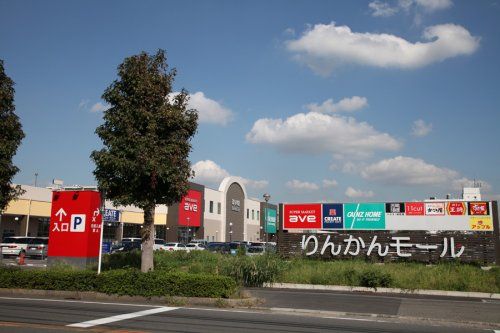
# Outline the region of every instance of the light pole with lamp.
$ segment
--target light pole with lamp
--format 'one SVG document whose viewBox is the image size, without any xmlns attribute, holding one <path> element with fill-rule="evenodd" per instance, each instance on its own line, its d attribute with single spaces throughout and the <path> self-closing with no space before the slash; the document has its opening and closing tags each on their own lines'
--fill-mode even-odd
<svg viewBox="0 0 500 333">
<path fill-rule="evenodd" d="M 188 232 L 187 236 L 186 243 L 189 243 L 190 231 L 191 233 L 190 224 L 190 219 L 191 218 L 187 217 Z"/>
<path fill-rule="evenodd" d="M 265 235 L 266 243 L 268 242 L 268 237 L 267 222 L 268 224 L 267 220 L 268 216 L 267 218 L 268 203 L 271 197 L 272 196 L 268 193 L 265 193 L 263 196 L 264 199 L 266 203 L 265 212 L 264 220 L 265 226 L 265 232 L 264 230 Z"/>
<path fill-rule="evenodd" d="M 168 242 L 168 236 L 170 228 L 168 227 L 166 227 L 166 230 L 165 239 L 166 237 L 165 241 Z"/>
<path fill-rule="evenodd" d="M 233 223 L 231 221 L 229 224 L 230 230 L 229 232 L 230 242 L 232 242 L 232 227 Z"/>
</svg>

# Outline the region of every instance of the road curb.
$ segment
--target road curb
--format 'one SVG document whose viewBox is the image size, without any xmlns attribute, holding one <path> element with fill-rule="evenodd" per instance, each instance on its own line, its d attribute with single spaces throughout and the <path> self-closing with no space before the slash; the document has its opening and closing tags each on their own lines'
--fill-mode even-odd
<svg viewBox="0 0 500 333">
<path fill-rule="evenodd" d="M 29 298 L 39 297 L 42 298 L 89 301 L 101 301 L 113 303 L 138 303 L 154 305 L 187 306 L 201 306 L 225 308 L 249 308 L 260 304 L 260 300 L 254 297 L 243 298 L 239 299 L 206 298 L 171 296 L 156 296 L 150 297 L 119 295 L 112 295 L 96 292 L 46 290 L 26 289 L 14 289 L 0 288 L 0 296 L 8 297 Z"/>
<path fill-rule="evenodd" d="M 496 293 L 470 292 L 449 291 L 437 290 L 419 290 L 421 289 L 412 290 L 396 288 L 378 288 L 358 287 L 327 285 L 298 284 L 286 283 L 267 283 L 263 285 L 266 288 L 289 289 L 306 290 L 340 291 L 349 292 L 363 292 L 387 294 L 421 295 L 454 297 L 469 298 L 496 299 L 500 299 L 500 294 Z"/>
</svg>

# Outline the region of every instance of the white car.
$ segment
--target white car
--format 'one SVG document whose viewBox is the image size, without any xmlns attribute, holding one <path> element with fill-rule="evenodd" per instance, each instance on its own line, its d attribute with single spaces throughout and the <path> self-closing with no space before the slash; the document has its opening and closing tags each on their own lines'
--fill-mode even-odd
<svg viewBox="0 0 500 333">
<path fill-rule="evenodd" d="M 22 252 L 26 253 L 28 247 L 33 241 L 36 237 L 28 237 L 14 236 L 5 238 L 3 242 L 0 245 L 2 249 L 2 254 L 8 256 L 18 256 Z"/>
<path fill-rule="evenodd" d="M 170 251 L 188 251 L 188 250 L 185 245 L 181 243 L 169 242 L 170 243 L 165 243 L 163 246 L 163 250 Z"/>
<path fill-rule="evenodd" d="M 198 243 L 190 243 L 186 245 L 186 247 L 188 251 L 201 250 L 205 250 L 205 248 L 202 244 Z"/>
</svg>

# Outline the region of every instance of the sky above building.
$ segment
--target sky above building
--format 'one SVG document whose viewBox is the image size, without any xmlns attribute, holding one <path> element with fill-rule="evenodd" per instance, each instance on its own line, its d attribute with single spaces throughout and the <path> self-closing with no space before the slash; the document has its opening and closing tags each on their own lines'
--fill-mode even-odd
<svg viewBox="0 0 500 333">
<path fill-rule="evenodd" d="M 199 130 L 193 140 L 193 151 L 190 157 L 196 176 L 195 181 L 213 188 L 227 175 L 242 177 L 251 196 L 261 198 L 263 193 L 270 192 L 273 202 L 341 202 L 411 200 L 449 194 L 458 198 L 462 188 L 475 180 L 481 184 L 483 197 L 500 200 L 500 109 L 500 2 L 496 0 L 474 1 L 441 0 L 355 1 L 0 1 L 0 58 L 4 60 L 7 73 L 16 83 L 16 113 L 20 116 L 26 136 L 14 160 L 21 170 L 14 179 L 15 183 L 34 184 L 36 172 L 38 185 L 47 186 L 55 178 L 64 180 L 66 185 L 95 184 L 90 152 L 102 146 L 95 132 L 107 107 L 100 95 L 116 78 L 116 67 L 127 57 L 143 51 L 154 53 L 160 48 L 166 50 L 169 65 L 177 69 L 175 92 L 185 87 L 191 95 L 190 106 L 199 110 Z"/>
</svg>

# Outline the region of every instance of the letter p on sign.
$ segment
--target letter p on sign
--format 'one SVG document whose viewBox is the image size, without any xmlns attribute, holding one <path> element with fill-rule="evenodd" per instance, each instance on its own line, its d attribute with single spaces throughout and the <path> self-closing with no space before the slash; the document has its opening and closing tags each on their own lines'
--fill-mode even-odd
<svg viewBox="0 0 500 333">
<path fill-rule="evenodd" d="M 86 216 L 85 214 L 72 214 L 71 217 L 70 232 L 85 232 L 85 228 Z"/>
</svg>

